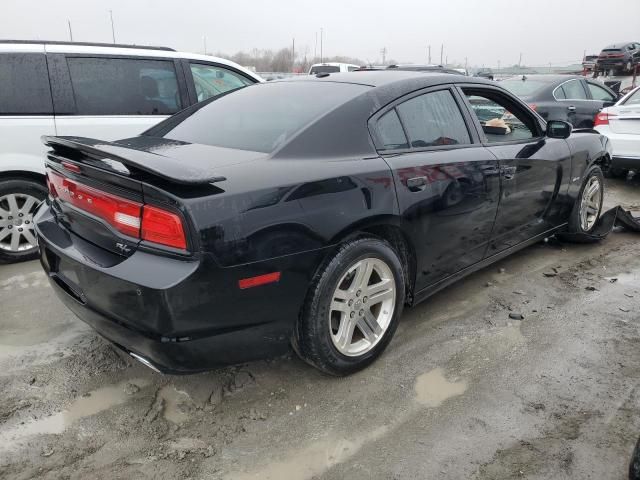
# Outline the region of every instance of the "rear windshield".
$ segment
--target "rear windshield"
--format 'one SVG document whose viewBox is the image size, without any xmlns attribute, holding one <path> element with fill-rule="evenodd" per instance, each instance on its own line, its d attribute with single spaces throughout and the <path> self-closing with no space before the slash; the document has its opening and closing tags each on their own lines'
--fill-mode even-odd
<svg viewBox="0 0 640 480">
<path fill-rule="evenodd" d="M 601 51 L 606 52 L 615 52 L 619 53 L 623 50 L 619 49 L 604 49 Z"/>
<path fill-rule="evenodd" d="M 326 65 L 324 66 L 313 66 L 310 70 L 309 74 L 314 75 L 320 73 L 335 73 L 340 71 L 340 67 L 338 66 L 332 66 Z"/>
<path fill-rule="evenodd" d="M 204 102 L 173 117 L 146 132 L 146 135 L 163 137 L 186 142 L 204 144 L 236 149 L 270 153 L 282 146 L 296 133 L 313 121 L 341 104 L 371 88 L 355 84 L 307 81 L 265 83 L 243 88 L 217 98 L 208 103 Z"/>
<path fill-rule="evenodd" d="M 513 79 L 508 79 L 501 82 L 499 84 L 517 96 L 522 97 L 531 96 L 548 85 L 548 82 L 530 79 L 524 80 L 520 78 Z"/>
</svg>

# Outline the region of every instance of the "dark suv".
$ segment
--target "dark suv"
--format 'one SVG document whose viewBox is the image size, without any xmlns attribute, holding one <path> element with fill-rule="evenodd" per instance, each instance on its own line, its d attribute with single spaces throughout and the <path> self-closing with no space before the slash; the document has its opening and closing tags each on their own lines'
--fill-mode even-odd
<svg viewBox="0 0 640 480">
<path fill-rule="evenodd" d="M 620 72 L 632 72 L 633 68 L 640 63 L 640 43 L 636 42 L 628 42 L 609 45 L 602 50 L 597 59 L 597 67 L 600 72 L 612 70 L 616 70 Z"/>
</svg>

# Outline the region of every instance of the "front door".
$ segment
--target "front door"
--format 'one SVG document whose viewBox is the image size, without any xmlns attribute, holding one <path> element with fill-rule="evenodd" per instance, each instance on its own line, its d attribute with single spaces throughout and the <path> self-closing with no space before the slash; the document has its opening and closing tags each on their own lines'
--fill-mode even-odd
<svg viewBox="0 0 640 480">
<path fill-rule="evenodd" d="M 508 95 L 494 87 L 474 85 L 462 88 L 468 107 L 474 116 L 485 145 L 499 161 L 500 169 L 501 196 L 488 255 L 494 254 L 553 228 L 562 223 L 567 216 L 567 209 L 571 207 L 566 197 L 570 181 L 571 157 L 567 142 L 562 139 L 552 139 L 545 136 L 539 122 L 532 112 Z"/>
<path fill-rule="evenodd" d="M 470 128 L 471 118 L 460 110 L 462 98 L 451 89 L 441 87 L 416 93 L 399 100 L 372 121 L 379 151 L 393 171 L 402 222 L 416 249 L 416 292 L 481 260 L 484 256 L 495 218 L 499 192 L 498 163 L 490 151 L 479 143 L 476 130 Z"/>
</svg>

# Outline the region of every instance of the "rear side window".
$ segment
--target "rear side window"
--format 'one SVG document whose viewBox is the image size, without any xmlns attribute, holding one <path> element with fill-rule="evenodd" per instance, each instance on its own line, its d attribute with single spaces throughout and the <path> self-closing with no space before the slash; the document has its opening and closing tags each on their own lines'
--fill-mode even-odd
<svg viewBox="0 0 640 480">
<path fill-rule="evenodd" d="M 0 115 L 53 115 L 53 108 L 45 55 L 36 53 L 14 54 L 0 53 Z"/>
<path fill-rule="evenodd" d="M 640 105 L 640 89 L 639 89 L 625 100 L 624 105 Z"/>
<path fill-rule="evenodd" d="M 408 148 L 408 143 L 401 124 L 395 109 L 393 109 L 382 116 L 378 121 L 377 128 L 384 150 L 392 150 Z"/>
<path fill-rule="evenodd" d="M 181 141 L 252 151 L 270 153 L 287 143 L 296 133 L 331 110 L 372 88 L 357 84 L 306 81 L 260 83 L 214 98 L 208 103 L 201 103 L 169 119 L 145 133 L 151 136 L 160 136 Z"/>
<path fill-rule="evenodd" d="M 421 95 L 408 100 L 397 107 L 400 117 L 409 137 L 411 146 L 415 148 L 449 145 L 471 144 L 470 137 L 462 115 L 457 104 L 450 91 L 442 90 Z"/>
<path fill-rule="evenodd" d="M 586 93 L 580 80 L 572 80 L 563 84 L 562 86 L 566 99 L 587 99 Z"/>
<path fill-rule="evenodd" d="M 191 63 L 190 68 L 193 78 L 198 101 L 202 101 L 207 99 L 254 83 L 247 78 L 229 70 L 218 66 Z"/>
<path fill-rule="evenodd" d="M 322 65 L 320 66 L 313 66 L 309 72 L 312 76 L 313 75 L 321 73 L 336 73 L 340 71 L 340 66 Z"/>
<path fill-rule="evenodd" d="M 73 57 L 67 58 L 78 115 L 170 115 L 182 108 L 175 69 L 172 61 L 160 60 Z"/>
</svg>

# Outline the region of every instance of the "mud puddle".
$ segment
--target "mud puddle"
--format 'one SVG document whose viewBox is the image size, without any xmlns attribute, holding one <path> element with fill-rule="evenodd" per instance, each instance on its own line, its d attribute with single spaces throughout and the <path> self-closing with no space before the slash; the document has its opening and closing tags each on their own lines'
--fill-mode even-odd
<svg viewBox="0 0 640 480">
<path fill-rule="evenodd" d="M 128 383 L 135 385 L 138 389 L 149 385 L 151 381 L 144 379 L 139 379 L 122 382 L 111 386 L 99 388 L 83 396 L 76 398 L 67 409 L 49 416 L 23 423 L 0 433 L 0 450 L 7 450 L 16 445 L 16 442 L 35 435 L 56 434 L 61 434 L 74 423 L 80 419 L 91 416 L 120 404 L 127 402 L 133 395 L 126 392 L 125 387 Z"/>
</svg>

